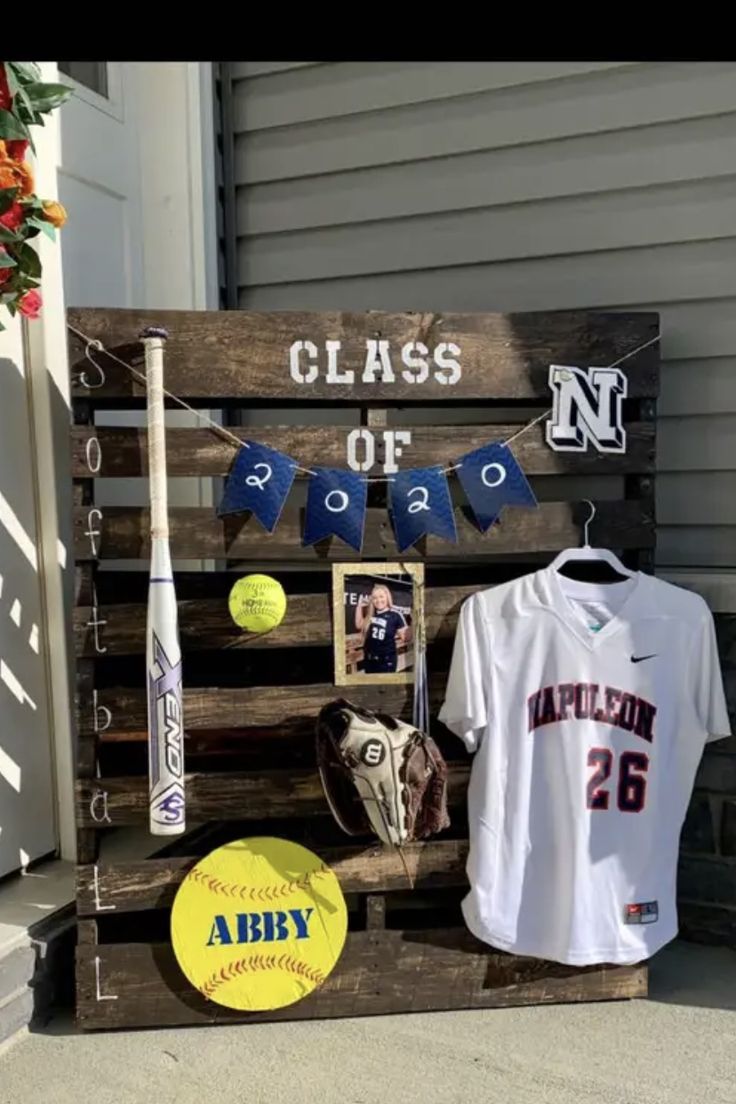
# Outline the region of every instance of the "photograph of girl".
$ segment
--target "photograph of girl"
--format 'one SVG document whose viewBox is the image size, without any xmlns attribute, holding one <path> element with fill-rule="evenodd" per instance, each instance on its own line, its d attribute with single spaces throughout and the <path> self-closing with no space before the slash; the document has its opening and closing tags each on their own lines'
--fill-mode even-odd
<svg viewBox="0 0 736 1104">
<path fill-rule="evenodd" d="M 355 629 L 361 634 L 363 655 L 362 671 L 367 674 L 392 673 L 397 672 L 398 658 L 397 645 L 409 645 L 411 641 L 411 627 L 404 612 L 395 606 L 392 591 L 385 582 L 375 582 L 369 595 L 361 595 L 355 609 Z M 404 664 L 404 670 L 409 668 Z"/>
<path fill-rule="evenodd" d="M 335 680 L 337 685 L 348 685 L 365 680 L 376 682 L 412 682 L 414 675 L 416 634 L 421 623 L 423 572 L 422 564 L 373 563 L 362 565 L 333 565 L 333 598 L 335 633 Z"/>
</svg>

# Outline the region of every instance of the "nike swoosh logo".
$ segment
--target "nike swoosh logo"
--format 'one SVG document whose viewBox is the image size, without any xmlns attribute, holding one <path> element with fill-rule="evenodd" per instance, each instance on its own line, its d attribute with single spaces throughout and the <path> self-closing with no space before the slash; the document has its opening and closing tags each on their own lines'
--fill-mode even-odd
<svg viewBox="0 0 736 1104">
<path fill-rule="evenodd" d="M 632 663 L 638 663 L 648 659 L 656 657 L 657 653 L 648 655 L 642 656 L 637 657 L 632 655 L 630 658 Z"/>
</svg>

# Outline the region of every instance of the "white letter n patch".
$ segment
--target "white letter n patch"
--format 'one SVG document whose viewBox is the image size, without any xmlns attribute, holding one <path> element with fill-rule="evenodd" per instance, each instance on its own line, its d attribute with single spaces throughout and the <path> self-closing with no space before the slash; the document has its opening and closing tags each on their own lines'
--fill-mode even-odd
<svg viewBox="0 0 736 1104">
<path fill-rule="evenodd" d="M 583 368 L 569 366 L 549 365 L 549 385 L 553 393 L 553 413 L 546 426 L 547 444 L 556 451 L 585 451 L 591 442 L 598 451 L 622 453 L 626 451 L 626 433 L 622 423 L 622 403 L 627 394 L 627 378 L 620 369 L 603 367 Z"/>
</svg>

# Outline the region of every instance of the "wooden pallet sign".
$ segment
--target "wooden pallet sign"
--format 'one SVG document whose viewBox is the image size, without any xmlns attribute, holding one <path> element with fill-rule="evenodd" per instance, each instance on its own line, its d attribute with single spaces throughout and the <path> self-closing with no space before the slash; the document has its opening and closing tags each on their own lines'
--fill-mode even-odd
<svg viewBox="0 0 736 1104">
<path fill-rule="evenodd" d="M 100 351 L 71 331 L 72 426 L 78 734 L 77 1009 L 79 1024 L 88 1029 L 232 1021 L 280 1020 L 639 996 L 646 992 L 647 967 L 567 967 L 495 952 L 466 932 L 458 906 L 465 891 L 467 754 L 435 718 L 443 696 L 459 609 L 471 593 L 541 566 L 565 546 L 579 543 L 589 500 L 597 507 L 590 540 L 614 548 L 629 566 L 651 571 L 655 538 L 654 491 L 656 399 L 660 380 L 656 314 L 563 312 L 522 314 L 161 312 L 77 308 L 68 312 L 71 327 L 104 346 Z M 454 498 L 457 544 L 429 535 L 402 556 L 423 563 L 432 731 L 448 760 L 452 827 L 406 853 L 413 887 L 396 855 L 369 839 L 343 836 L 328 811 L 316 769 L 313 726 L 320 707 L 344 692 L 334 684 L 331 564 L 398 558 L 384 482 L 369 483 L 363 548 L 359 553 L 334 537 L 302 546 L 307 474 L 300 471 L 272 535 L 248 514 L 217 517 L 216 506 L 174 505 L 170 511 L 172 556 L 188 561 L 177 574 L 184 682 L 187 819 L 193 830 L 151 858 L 125 862 L 106 861 L 106 835 L 148 821 L 144 663 L 149 530 L 145 490 L 139 505 L 108 505 L 101 480 L 148 476 L 140 331 L 149 324 L 167 327 L 165 386 L 197 410 L 221 411 L 230 433 L 283 451 L 306 469 L 320 464 L 384 477 L 408 467 L 447 466 L 472 449 L 514 437 L 513 452 L 539 499 L 538 509 L 507 508 L 485 534 L 475 525 L 459 494 Z M 305 999 L 273 1013 L 237 1013 L 205 999 L 180 973 L 169 938 L 169 915 L 178 884 L 197 859 L 226 841 L 256 834 L 281 836 L 315 850 L 337 873 L 349 908 L 346 949 L 328 980 Z M 173 501 L 180 478 L 226 478 L 238 447 L 206 426 L 169 429 L 166 454 Z M 260 637 L 241 632 L 228 615 L 227 594 L 237 576 L 259 569 L 275 575 L 288 593 L 287 615 L 277 629 Z M 592 418 L 572 433 L 563 408 L 568 390 L 551 384 L 550 365 L 602 369 L 617 363 L 614 424 Z M 410 718 L 410 685 L 350 686 L 353 701 Z M 557 401 L 557 448 L 544 419 L 515 435 Z M 139 410 L 140 426 L 110 425 L 110 411 Z"/>
</svg>

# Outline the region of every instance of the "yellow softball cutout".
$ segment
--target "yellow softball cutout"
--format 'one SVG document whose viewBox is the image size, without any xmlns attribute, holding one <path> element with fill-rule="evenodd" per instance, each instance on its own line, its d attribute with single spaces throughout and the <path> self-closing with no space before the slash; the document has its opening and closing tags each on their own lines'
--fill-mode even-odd
<svg viewBox="0 0 736 1104">
<path fill-rule="evenodd" d="M 171 914 L 171 939 L 178 963 L 189 982 L 208 999 L 230 1008 L 251 1011 L 278 1009 L 298 1001 L 318 987 L 332 971 L 342 951 L 347 933 L 347 909 L 336 874 L 316 855 L 299 844 L 272 837 L 254 837 L 227 843 L 200 860 L 187 874 L 177 892 Z"/>
<path fill-rule="evenodd" d="M 283 588 L 277 580 L 264 574 L 252 574 L 237 580 L 230 592 L 228 602 L 230 614 L 237 625 L 250 632 L 261 633 L 270 631 L 280 624 L 286 614 L 287 600 Z"/>
</svg>

